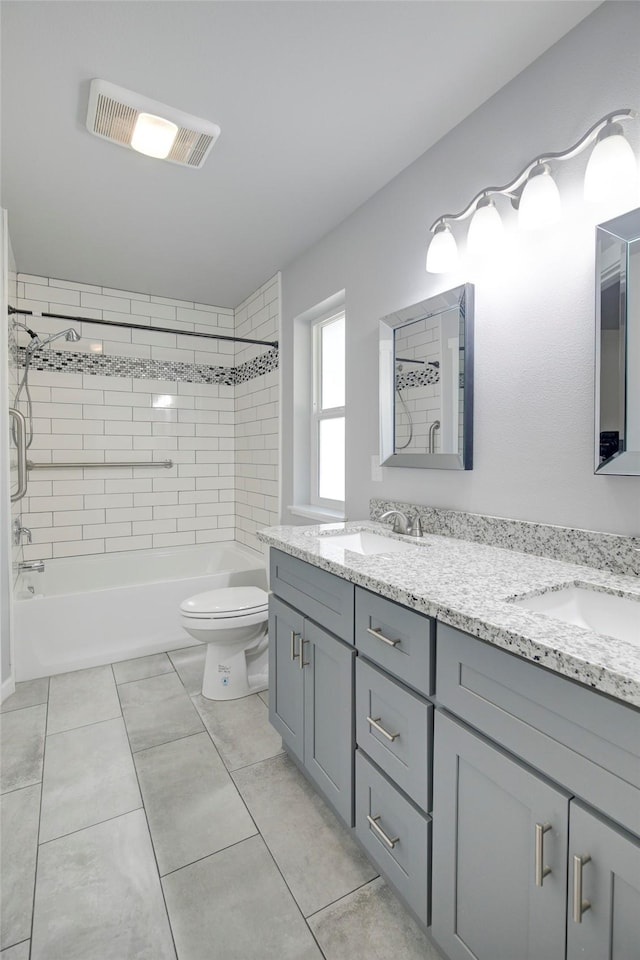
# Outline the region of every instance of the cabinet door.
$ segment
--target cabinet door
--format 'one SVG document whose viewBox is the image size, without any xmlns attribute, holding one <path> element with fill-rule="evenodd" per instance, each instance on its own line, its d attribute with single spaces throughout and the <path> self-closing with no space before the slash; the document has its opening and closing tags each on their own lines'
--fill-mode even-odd
<svg viewBox="0 0 640 960">
<path fill-rule="evenodd" d="M 561 960 L 565 956 L 568 797 L 480 737 L 438 711 L 435 717 L 432 894 L 432 935 L 452 960 Z M 542 836 L 542 856 L 538 865 L 551 868 L 540 887 L 535 882 L 537 825 L 551 827 Z"/>
<path fill-rule="evenodd" d="M 309 621 L 305 619 L 303 652 L 304 660 L 304 762 L 307 772 L 349 827 L 353 825 L 353 778 L 354 726 L 353 722 L 354 650 Z"/>
<path fill-rule="evenodd" d="M 303 676 L 300 666 L 300 653 L 302 648 L 303 618 L 300 614 L 276 598 L 271 596 L 269 602 L 269 675 L 270 683 L 269 712 L 270 722 L 281 735 L 284 742 L 299 759 L 303 761 L 303 726 L 304 722 L 303 699 Z"/>
<path fill-rule="evenodd" d="M 640 960 L 640 842 L 582 807 L 576 800 L 571 805 L 570 828 L 570 868 L 567 960 Z M 589 908 L 583 911 L 574 902 L 574 896 L 582 892 L 582 902 L 589 901 Z M 584 864 L 574 862 L 579 857 Z"/>
</svg>

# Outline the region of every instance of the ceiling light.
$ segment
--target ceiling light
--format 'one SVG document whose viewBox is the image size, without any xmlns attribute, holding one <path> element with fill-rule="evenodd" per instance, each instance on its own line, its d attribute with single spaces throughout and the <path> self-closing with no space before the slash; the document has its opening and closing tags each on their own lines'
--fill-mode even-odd
<svg viewBox="0 0 640 960">
<path fill-rule="evenodd" d="M 443 221 L 434 227 L 434 234 L 427 253 L 426 264 L 426 271 L 432 273 L 446 273 L 454 271 L 458 265 L 458 253 L 456 241 L 450 229 Z"/>
<path fill-rule="evenodd" d="M 585 172 L 584 197 L 587 202 L 600 202 L 633 193 L 637 189 L 638 175 L 636 160 L 630 144 L 626 139 L 619 123 L 608 122 L 599 134 Z"/>
<path fill-rule="evenodd" d="M 561 204 L 558 189 L 551 175 L 549 164 L 569 160 L 597 141 L 585 176 L 585 196 L 599 199 L 624 192 L 638 184 L 636 162 L 632 149 L 624 137 L 619 121 L 637 118 L 637 113 L 630 109 L 622 109 L 613 112 L 597 121 L 578 141 L 566 150 L 547 154 L 530 161 L 516 177 L 502 186 L 483 188 L 459 213 L 440 215 L 429 228 L 433 235 L 427 254 L 427 271 L 435 273 L 449 272 L 457 268 L 457 245 L 449 225 L 472 217 L 468 232 L 467 247 L 471 255 L 486 257 L 490 244 L 499 244 L 503 233 L 501 218 L 492 198 L 499 196 L 507 197 L 519 212 L 518 221 L 521 228 L 532 229 L 553 224 L 560 218 Z"/>
<path fill-rule="evenodd" d="M 497 251 L 504 241 L 504 226 L 499 213 L 494 203 L 489 197 L 485 196 L 479 200 L 469 226 L 467 238 L 467 250 L 470 256 L 483 259 Z"/>
<path fill-rule="evenodd" d="M 124 147 L 170 162 L 194 168 L 201 168 L 220 134 L 220 127 L 213 122 L 194 116 L 101 79 L 91 80 L 86 126 L 90 133 Z"/>
<path fill-rule="evenodd" d="M 140 113 L 135 124 L 130 144 L 133 149 L 148 156 L 160 159 L 165 159 L 171 151 L 179 129 L 178 125 L 161 117 L 146 113 Z"/>
<path fill-rule="evenodd" d="M 518 226 L 524 230 L 532 230 L 549 226 L 557 222 L 561 216 L 561 203 L 558 188 L 550 172 L 549 165 L 539 162 L 530 172 L 519 201 L 518 210 Z"/>
</svg>

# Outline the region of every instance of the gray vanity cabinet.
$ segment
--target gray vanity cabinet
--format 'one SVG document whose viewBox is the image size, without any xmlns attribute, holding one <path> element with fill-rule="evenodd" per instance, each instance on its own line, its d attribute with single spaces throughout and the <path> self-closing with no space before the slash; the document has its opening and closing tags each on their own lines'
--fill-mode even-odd
<svg viewBox="0 0 640 960">
<path fill-rule="evenodd" d="M 282 737 L 286 749 L 349 826 L 353 825 L 353 776 L 354 752 L 353 695 L 355 649 L 313 620 L 310 613 L 327 621 L 346 638 L 353 633 L 353 585 L 301 561 L 272 550 L 271 588 L 286 594 L 288 600 L 299 605 L 297 609 L 272 594 L 269 605 L 269 623 L 270 721 Z"/>
<path fill-rule="evenodd" d="M 432 935 L 451 960 L 558 960 L 564 957 L 569 797 L 456 721 L 438 711 L 435 722 L 432 893 Z"/>
<path fill-rule="evenodd" d="M 567 960 L 640 960 L 640 842 L 593 813 L 576 800 L 571 803 L 570 838 L 569 917 L 567 931 Z M 585 900 L 589 909 L 584 910 Z"/>
</svg>

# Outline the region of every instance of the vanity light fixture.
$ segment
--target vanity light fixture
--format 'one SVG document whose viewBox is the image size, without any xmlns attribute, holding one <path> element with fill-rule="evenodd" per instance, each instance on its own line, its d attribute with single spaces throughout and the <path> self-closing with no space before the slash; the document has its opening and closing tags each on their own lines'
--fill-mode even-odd
<svg viewBox="0 0 640 960">
<path fill-rule="evenodd" d="M 457 244 L 450 224 L 472 217 L 468 233 L 468 247 L 471 255 L 481 254 L 486 256 L 491 244 L 498 242 L 502 231 L 502 220 L 492 197 L 505 196 L 518 211 L 518 224 L 523 229 L 530 230 L 550 225 L 558 220 L 561 214 L 560 194 L 551 172 L 551 165 L 574 157 L 596 141 L 585 175 L 585 199 L 591 202 L 600 202 L 638 189 L 638 172 L 636 158 L 624 134 L 620 121 L 637 118 L 637 112 L 631 109 L 620 109 L 598 120 L 576 143 L 566 150 L 537 156 L 511 181 L 503 186 L 483 188 L 461 212 L 439 216 L 430 227 L 432 238 L 427 252 L 426 271 L 432 273 L 449 273 L 458 267 Z"/>
</svg>

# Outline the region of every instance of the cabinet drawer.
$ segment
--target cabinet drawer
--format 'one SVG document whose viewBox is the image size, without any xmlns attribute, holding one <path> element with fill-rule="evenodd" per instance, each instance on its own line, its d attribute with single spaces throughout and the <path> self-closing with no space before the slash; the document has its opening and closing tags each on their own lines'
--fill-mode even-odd
<svg viewBox="0 0 640 960">
<path fill-rule="evenodd" d="M 431 820 L 417 811 L 411 804 L 358 750 L 356 754 L 356 834 L 371 859 L 424 925 L 429 923 L 429 891 L 428 887 L 431 837 Z"/>
<path fill-rule="evenodd" d="M 615 701 L 443 624 L 437 624 L 437 696 L 439 703 L 536 768 L 636 834 L 640 834 L 640 711 Z"/>
<path fill-rule="evenodd" d="M 432 748 L 433 706 L 401 686 L 359 657 L 356 662 L 356 738 L 358 746 L 421 808 L 428 812 L 431 808 L 431 779 L 430 775 Z"/>
<path fill-rule="evenodd" d="M 308 563 L 271 548 L 270 555 L 270 587 L 273 592 L 302 613 L 319 623 L 329 631 L 349 643 L 353 642 L 354 586 L 343 579 L 318 568 Z"/>
<path fill-rule="evenodd" d="M 424 695 L 432 695 L 434 686 L 434 673 L 435 621 L 426 616 L 358 587 L 356 588 L 355 641 L 359 651 L 389 672 Z"/>
</svg>

